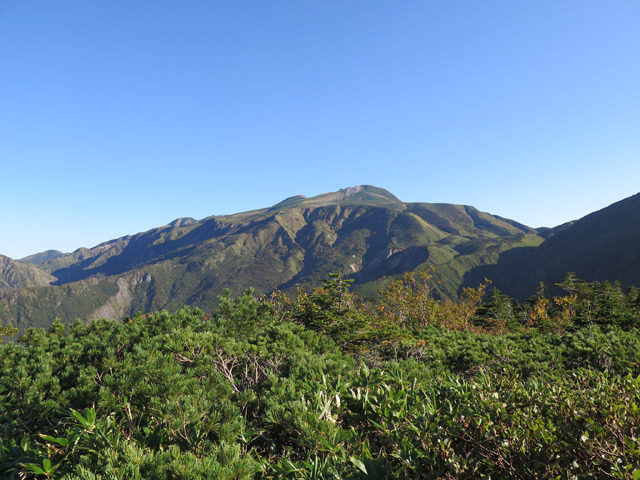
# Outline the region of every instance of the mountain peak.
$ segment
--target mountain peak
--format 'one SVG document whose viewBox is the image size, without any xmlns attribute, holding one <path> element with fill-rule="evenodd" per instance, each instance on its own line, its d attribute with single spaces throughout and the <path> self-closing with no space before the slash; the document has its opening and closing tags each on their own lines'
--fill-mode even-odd
<svg viewBox="0 0 640 480">
<path fill-rule="evenodd" d="M 45 250 L 47 251 L 37 253 L 17 260 L 23 263 L 41 264 L 53 259 L 66 255 L 64 253 L 57 250 Z"/>
<path fill-rule="evenodd" d="M 348 187 L 344 189 L 340 189 L 339 192 L 342 192 L 346 199 L 347 198 L 353 196 L 360 192 L 361 192 L 366 189 L 372 188 L 376 188 L 366 185 L 360 185 L 358 186 Z"/>
<path fill-rule="evenodd" d="M 313 207 L 342 204 L 357 205 L 370 205 L 377 206 L 403 203 L 396 196 L 384 189 L 370 185 L 359 185 L 341 189 L 336 192 L 329 192 L 308 198 L 303 195 L 299 195 L 288 198 L 273 206 L 272 209 L 299 207 Z"/>
<path fill-rule="evenodd" d="M 180 227 L 190 225 L 197 222 L 196 221 L 196 220 L 190 217 L 182 217 L 184 218 L 179 218 L 169 223 L 168 226 L 173 227 Z"/>
<path fill-rule="evenodd" d="M 330 203 L 349 203 L 371 205 L 385 205 L 402 203 L 396 196 L 384 189 L 370 185 L 358 185 L 341 189 L 337 192 L 333 192 L 319 195 L 308 200 L 327 201 Z"/>
</svg>

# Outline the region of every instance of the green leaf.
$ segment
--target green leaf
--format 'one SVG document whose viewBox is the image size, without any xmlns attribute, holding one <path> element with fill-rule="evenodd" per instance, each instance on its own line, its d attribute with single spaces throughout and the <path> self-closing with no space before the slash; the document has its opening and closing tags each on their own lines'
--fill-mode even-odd
<svg viewBox="0 0 640 480">
<path fill-rule="evenodd" d="M 77 411 L 73 409 L 70 409 L 72 414 L 78 421 L 82 426 L 90 430 L 94 428 L 95 426 L 96 413 L 94 408 L 90 408 L 86 410 L 86 418 L 81 414 Z"/>
<path fill-rule="evenodd" d="M 73 409 L 70 409 L 72 414 L 78 421 L 81 425 L 86 426 L 87 426 L 88 423 L 86 419 L 77 411 Z"/>
<path fill-rule="evenodd" d="M 39 434 L 40 437 L 46 441 L 52 443 L 57 444 L 64 447 L 65 446 L 69 443 L 69 439 L 68 438 L 60 437 L 55 437 L 55 438 L 49 435 Z"/>
<path fill-rule="evenodd" d="M 350 459 L 351 463 L 357 467 L 360 471 L 366 474 L 367 474 L 367 470 L 365 464 L 360 460 L 354 457 L 350 457 Z M 634 476 L 634 480 L 636 480 L 635 478 Z"/>
<path fill-rule="evenodd" d="M 27 469 L 29 471 L 36 474 L 41 474 L 46 475 L 46 473 L 41 467 L 36 464 L 23 464 L 23 467 Z"/>
</svg>

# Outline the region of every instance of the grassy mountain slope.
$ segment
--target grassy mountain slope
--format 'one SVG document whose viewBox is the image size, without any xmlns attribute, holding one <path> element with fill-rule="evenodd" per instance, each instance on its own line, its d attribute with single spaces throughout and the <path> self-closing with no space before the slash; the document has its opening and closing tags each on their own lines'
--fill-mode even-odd
<svg viewBox="0 0 640 480">
<path fill-rule="evenodd" d="M 45 262 L 65 255 L 64 253 L 57 250 L 49 250 L 42 252 L 38 253 L 19 259 L 19 261 L 24 263 L 41 264 Z"/>
<path fill-rule="evenodd" d="M 619 281 L 624 285 L 640 285 L 640 193 L 584 217 L 577 221 L 562 225 L 544 233 L 547 240 L 537 248 L 518 248 L 504 252 L 496 264 L 476 269 L 468 272 L 465 280 L 471 282 L 483 276 L 493 277 L 495 286 L 509 295 L 522 298 L 532 294 L 538 282 L 544 281 L 552 285 L 560 280 L 568 272 L 575 272 L 579 278 L 589 281 Z"/>
<path fill-rule="evenodd" d="M 200 221 L 181 219 L 159 228 L 107 242 L 90 249 L 79 249 L 71 254 L 49 260 L 39 266 L 55 277 L 54 286 L 21 290 L 0 296 L 0 317 L 23 328 L 32 325 L 45 325 L 56 317 L 69 321 L 78 316 L 117 318 L 140 311 L 175 310 L 186 304 L 209 309 L 215 308 L 217 297 L 227 287 L 237 294 L 248 287 L 267 294 L 277 288 L 291 292 L 298 287 L 311 288 L 335 271 L 352 276 L 363 291 L 372 294 L 389 278 L 424 265 L 436 265 L 441 276 L 440 293 L 444 297 L 456 295 L 466 272 L 470 269 L 497 261 L 500 253 L 514 247 L 540 244 L 543 240 L 529 227 L 481 212 L 470 206 L 402 202 L 385 190 L 370 186 L 358 186 L 310 198 L 292 197 L 272 207 L 233 215 L 208 217 Z"/>
<path fill-rule="evenodd" d="M 26 287 L 43 285 L 47 285 L 55 280 L 55 278 L 39 268 L 35 265 L 22 263 L 0 254 L 0 292 L 4 292 Z"/>
</svg>

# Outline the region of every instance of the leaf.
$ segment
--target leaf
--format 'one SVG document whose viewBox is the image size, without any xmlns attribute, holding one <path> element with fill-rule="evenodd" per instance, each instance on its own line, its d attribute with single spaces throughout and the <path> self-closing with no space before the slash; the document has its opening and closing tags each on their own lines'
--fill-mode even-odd
<svg viewBox="0 0 640 480">
<path fill-rule="evenodd" d="M 64 447 L 68 445 L 69 441 L 69 439 L 64 437 L 55 437 L 55 438 L 49 435 L 39 434 L 40 437 L 46 441 L 52 443 L 57 444 Z"/>
<path fill-rule="evenodd" d="M 360 460 L 354 457 L 350 457 L 350 459 L 351 463 L 357 467 L 360 471 L 366 474 L 367 474 L 367 470 L 365 464 Z M 636 480 L 635 478 L 634 476 L 634 480 Z"/>
<path fill-rule="evenodd" d="M 95 408 L 90 408 L 86 410 L 86 416 L 88 423 L 89 421 L 91 425 L 95 424 L 96 416 Z"/>
<path fill-rule="evenodd" d="M 26 436 L 24 437 L 23 437 L 20 443 L 20 447 L 26 454 L 31 448 L 31 443 L 28 437 Z"/>
<path fill-rule="evenodd" d="M 70 409 L 72 414 L 78 421 L 82 426 L 91 431 L 95 426 L 96 413 L 94 408 L 90 408 L 86 410 L 86 418 L 81 414 L 77 411 L 73 409 Z"/>
<path fill-rule="evenodd" d="M 39 465 L 35 464 L 23 464 L 23 467 L 27 469 L 29 471 L 33 473 L 46 475 L 46 473 Z"/>
<path fill-rule="evenodd" d="M 72 414 L 78 421 L 81 425 L 87 427 L 89 424 L 85 418 L 77 411 L 73 409 L 70 409 Z"/>
</svg>

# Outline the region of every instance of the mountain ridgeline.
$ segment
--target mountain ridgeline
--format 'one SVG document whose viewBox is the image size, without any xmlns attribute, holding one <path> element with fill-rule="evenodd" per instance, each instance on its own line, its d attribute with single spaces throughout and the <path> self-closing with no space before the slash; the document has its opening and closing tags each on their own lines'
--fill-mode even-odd
<svg viewBox="0 0 640 480">
<path fill-rule="evenodd" d="M 30 263 L 25 263 L 17 261 L 0 254 L 0 293 L 10 291 L 15 289 L 37 285 L 46 285 L 54 281 L 55 278 L 36 266 Z"/>
<path fill-rule="evenodd" d="M 620 280 L 626 283 L 640 283 L 638 195 L 561 228 L 539 231 L 511 220 L 481 212 L 470 206 L 433 203 L 404 203 L 387 191 L 373 186 L 357 186 L 313 197 L 294 196 L 268 208 L 230 215 L 213 216 L 200 220 L 185 217 L 159 228 L 109 241 L 90 249 L 82 248 L 68 254 L 52 251 L 16 261 L 0 256 L 0 322 L 24 328 L 49 325 L 56 317 L 67 323 L 76 318 L 121 318 L 141 311 L 176 310 L 187 304 L 209 310 L 216 308 L 218 297 L 226 288 L 237 294 L 249 287 L 265 295 L 277 289 L 287 292 L 315 287 L 331 273 L 340 272 L 352 278 L 359 294 L 370 297 L 396 276 L 427 266 L 434 266 L 438 282 L 436 293 L 443 298 L 455 298 L 463 286 L 476 285 L 487 276 L 506 293 L 521 296 L 529 294 L 539 280 L 556 281 L 556 277 L 572 270 L 590 280 Z"/>
<path fill-rule="evenodd" d="M 543 233 L 547 240 L 535 248 L 519 248 L 503 252 L 495 264 L 483 266 L 468 272 L 463 283 L 467 282 L 472 284 L 482 278 L 487 277 L 492 279 L 496 288 L 516 298 L 523 298 L 531 294 L 539 282 L 544 281 L 553 289 L 553 285 L 562 279 L 567 272 L 572 272 L 585 281 L 601 281 L 619 282 L 625 287 L 640 285 L 640 194 L 636 194 L 566 225 L 562 225 Z"/>
</svg>

